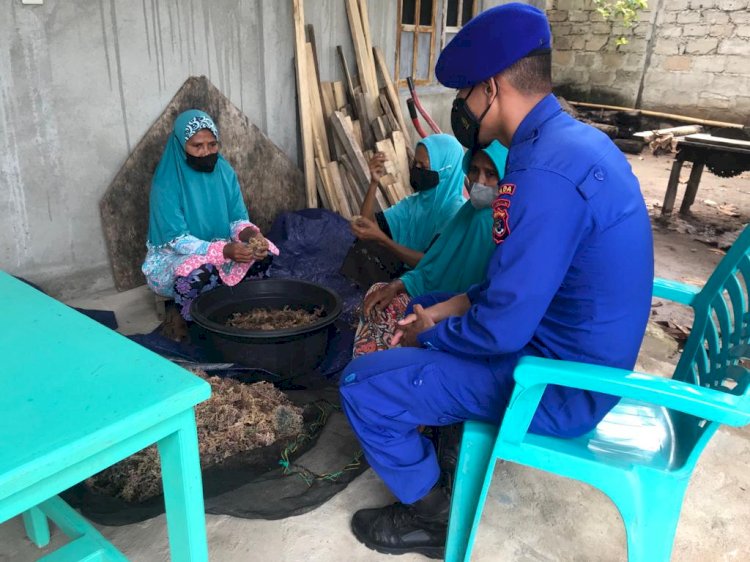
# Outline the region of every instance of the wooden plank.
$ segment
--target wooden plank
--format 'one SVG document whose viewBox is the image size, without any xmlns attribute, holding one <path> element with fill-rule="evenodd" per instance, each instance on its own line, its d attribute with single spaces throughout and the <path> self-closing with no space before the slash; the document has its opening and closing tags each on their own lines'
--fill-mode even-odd
<svg viewBox="0 0 750 562">
<path fill-rule="evenodd" d="M 344 168 L 343 164 L 339 164 L 339 169 L 340 177 L 342 186 L 352 217 L 359 214 L 361 209 L 361 204 L 358 200 L 353 188 L 350 183 L 349 179 L 349 175 Z"/>
<path fill-rule="evenodd" d="M 373 83 L 373 76 L 370 66 L 370 51 L 368 51 L 367 43 L 363 26 L 363 20 L 360 11 L 360 6 L 357 0 L 346 0 L 346 6 L 352 40 L 354 47 L 357 63 L 358 72 L 361 83 L 364 92 L 374 95 L 378 93 L 377 82 Z"/>
<path fill-rule="evenodd" d="M 392 111 L 398 121 L 399 127 L 403 134 L 407 145 L 411 144 L 409 129 L 407 127 L 401 108 L 400 98 L 398 92 L 393 83 L 386 64 L 384 55 L 379 47 L 374 47 L 373 52 L 374 58 L 381 75 L 385 83 L 388 100 L 390 103 Z"/>
<path fill-rule="evenodd" d="M 355 86 L 342 48 L 339 44 L 336 48 L 338 53 L 345 79 L 346 92 L 348 97 L 348 102 L 350 105 L 354 105 Z"/>
<path fill-rule="evenodd" d="M 385 126 L 383 117 L 378 117 L 372 121 L 372 130 L 376 141 L 384 141 L 388 136 L 388 132 Z"/>
<path fill-rule="evenodd" d="M 358 184 L 365 186 L 369 184 L 370 178 L 369 170 L 368 166 L 351 125 L 348 124 L 347 119 L 341 113 L 336 111 L 331 118 L 333 129 L 343 146 L 350 165 Z"/>
<path fill-rule="evenodd" d="M 333 84 L 332 82 L 321 82 L 320 85 L 322 106 L 323 104 L 324 117 L 328 118 L 332 113 L 338 109 L 335 99 Z"/>
<path fill-rule="evenodd" d="M 359 116 L 359 122 L 362 134 L 362 138 L 363 142 L 362 146 L 365 150 L 374 147 L 375 139 L 370 123 L 373 118 L 370 114 L 366 93 L 359 93 L 355 95 L 357 107 L 357 112 Z"/>
<path fill-rule="evenodd" d="M 354 166 L 347 155 L 342 155 L 339 161 L 341 165 L 341 169 L 346 173 L 341 176 L 349 186 L 351 194 L 355 201 L 355 208 L 359 210 L 363 204 L 365 195 L 362 189 L 360 183 L 357 179 L 357 175 L 355 171 Z"/>
<path fill-rule="evenodd" d="M 355 139 L 360 150 L 364 150 L 365 149 L 361 127 L 359 120 L 352 120 L 352 126 Z"/>
<path fill-rule="evenodd" d="M 370 32 L 369 13 L 367 4 L 367 0 L 358 0 L 360 16 L 361 18 L 364 42 L 367 55 L 367 65 L 370 76 L 368 78 L 368 84 L 372 85 L 374 89 L 368 92 L 373 97 L 377 97 L 378 93 L 378 83 L 374 60 L 372 55 L 373 49 Z"/>
<path fill-rule="evenodd" d="M 390 131 L 401 130 L 401 126 L 393 113 L 390 103 L 386 94 L 381 93 L 379 96 L 380 105 L 386 119 L 388 123 Z"/>
<path fill-rule="evenodd" d="M 312 121 L 309 108 L 309 93 L 306 47 L 304 27 L 304 15 L 303 0 L 292 0 L 295 37 L 295 62 L 297 85 L 298 110 L 300 123 L 307 203 L 308 207 L 313 208 L 318 206 L 316 187 Z"/>
<path fill-rule="evenodd" d="M 316 166 L 317 188 L 322 206 L 330 210 L 334 210 L 328 196 L 327 192 L 325 172 L 324 168 L 321 162 L 320 158 L 316 158 L 315 161 Z"/>
<path fill-rule="evenodd" d="M 340 81 L 335 81 L 337 82 L 332 82 L 335 104 L 335 109 L 339 110 L 347 105 L 346 91 L 344 85 L 344 83 Z"/>
<path fill-rule="evenodd" d="M 318 78 L 314 63 L 314 55 L 311 43 L 306 43 L 307 69 L 308 81 L 309 87 L 308 91 L 310 107 L 312 119 L 314 142 L 319 144 L 315 144 L 315 148 L 320 149 L 318 156 L 326 163 L 331 160 L 328 143 L 322 104 L 320 97 L 320 92 L 318 86 Z"/>
<path fill-rule="evenodd" d="M 331 183 L 332 190 L 336 195 L 338 206 L 338 211 L 345 219 L 351 219 L 353 215 L 358 213 L 353 213 L 350 207 L 349 201 L 346 195 L 343 184 L 338 163 L 334 161 L 328 164 L 328 172 Z"/>
<path fill-rule="evenodd" d="M 404 189 L 404 192 L 407 196 L 413 192 L 409 183 L 409 162 L 405 137 L 401 131 L 394 131 L 392 134 L 392 138 L 398 164 L 399 172 L 402 178 L 402 185 Z"/>
</svg>

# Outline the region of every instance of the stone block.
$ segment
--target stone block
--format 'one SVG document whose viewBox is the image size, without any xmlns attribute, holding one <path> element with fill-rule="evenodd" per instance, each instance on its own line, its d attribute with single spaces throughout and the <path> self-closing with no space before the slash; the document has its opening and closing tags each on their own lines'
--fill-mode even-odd
<svg viewBox="0 0 750 562">
<path fill-rule="evenodd" d="M 677 25 L 663 25 L 658 30 L 658 38 L 676 38 L 682 36 L 683 28 L 685 26 Z"/>
<path fill-rule="evenodd" d="M 679 40 L 675 39 L 665 39 L 657 38 L 655 45 L 654 52 L 661 55 L 676 55 L 680 53 L 680 44 Z"/>
<path fill-rule="evenodd" d="M 629 71 L 636 70 L 641 71 L 644 64 L 644 53 L 631 53 L 626 55 L 625 60 L 623 64 L 623 70 L 627 70 Z"/>
<path fill-rule="evenodd" d="M 552 55 L 552 60 L 553 64 L 556 64 L 564 67 L 572 64 L 574 59 L 574 53 L 571 51 L 565 51 L 553 50 Z"/>
<path fill-rule="evenodd" d="M 677 22 L 683 24 L 694 23 L 698 23 L 701 19 L 701 15 L 699 11 L 695 10 L 687 10 L 680 12 L 677 16 Z"/>
<path fill-rule="evenodd" d="M 732 101 L 730 97 L 724 95 L 711 92 L 700 92 L 698 96 L 698 103 L 705 108 L 720 109 L 726 109 L 732 106 Z"/>
<path fill-rule="evenodd" d="M 553 37 L 553 46 L 554 50 L 558 51 L 566 51 L 571 49 L 572 47 L 573 38 L 569 36 L 562 36 L 558 37 Z"/>
<path fill-rule="evenodd" d="M 715 53 L 718 46 L 719 40 L 718 38 L 704 37 L 703 38 L 693 39 L 687 42 L 685 46 L 685 51 L 687 54 L 704 55 Z"/>
<path fill-rule="evenodd" d="M 613 84 L 616 76 L 614 71 L 598 70 L 590 72 L 589 83 L 593 86 L 609 86 Z"/>
<path fill-rule="evenodd" d="M 717 55 L 709 55 L 707 56 L 699 56 L 693 58 L 693 68 L 695 71 L 706 72 L 723 72 L 726 66 L 726 62 L 729 57 Z"/>
<path fill-rule="evenodd" d="M 568 10 L 551 10 L 547 12 L 547 17 L 550 23 L 561 22 L 568 20 Z"/>
<path fill-rule="evenodd" d="M 641 38 L 628 38 L 629 42 L 626 44 L 619 47 L 619 51 L 627 53 L 639 53 L 644 52 L 646 47 L 647 41 Z"/>
<path fill-rule="evenodd" d="M 688 37 L 704 37 L 709 35 L 710 30 L 710 26 L 705 24 L 688 24 L 683 27 L 683 36 Z"/>
<path fill-rule="evenodd" d="M 605 22 L 606 22 L 605 18 L 598 12 L 594 10 L 590 12 L 589 21 L 598 23 Z"/>
<path fill-rule="evenodd" d="M 556 6 L 557 10 L 566 10 L 579 9 L 581 5 L 580 0 L 556 0 Z"/>
<path fill-rule="evenodd" d="M 572 47 L 571 48 L 576 51 L 580 51 L 584 49 L 585 48 L 586 38 L 585 36 L 581 35 L 582 36 L 577 36 L 573 37 L 572 43 Z"/>
<path fill-rule="evenodd" d="M 612 28 L 612 24 L 609 22 L 596 22 L 591 24 L 590 29 L 591 33 L 596 34 L 603 34 L 610 35 Z"/>
<path fill-rule="evenodd" d="M 693 10 L 699 10 L 706 9 L 715 8 L 717 4 L 717 0 L 689 0 L 689 8 Z"/>
<path fill-rule="evenodd" d="M 750 86 L 750 77 L 736 74 L 731 74 L 724 73 L 714 75 L 709 87 L 704 90 L 713 92 L 730 97 L 739 93 L 747 93 Z"/>
<path fill-rule="evenodd" d="M 572 10 L 568 12 L 568 21 L 573 22 L 589 22 L 589 12 L 581 10 Z"/>
<path fill-rule="evenodd" d="M 677 12 L 671 12 L 662 10 L 658 15 L 657 23 L 660 25 L 674 23 L 676 23 L 677 19 Z"/>
<path fill-rule="evenodd" d="M 588 51 L 600 51 L 610 41 L 610 37 L 606 35 L 595 35 L 589 37 L 586 43 L 585 49 Z"/>
<path fill-rule="evenodd" d="M 727 11 L 732 11 L 743 10 L 748 7 L 748 0 L 718 0 L 717 6 L 720 10 Z"/>
<path fill-rule="evenodd" d="M 727 24 L 730 20 L 730 14 L 719 10 L 704 10 L 702 16 L 702 22 L 709 24 Z"/>
<path fill-rule="evenodd" d="M 736 37 L 732 37 L 721 40 L 718 49 L 718 54 L 731 55 L 735 55 L 750 56 L 750 41 Z"/>
<path fill-rule="evenodd" d="M 689 7 L 690 0 L 671 0 L 664 3 L 664 9 L 668 11 L 681 12 L 688 9 Z"/>
<path fill-rule="evenodd" d="M 729 15 L 731 22 L 737 24 L 746 24 L 750 23 L 750 10 L 745 11 L 739 11 L 731 12 Z"/>
<path fill-rule="evenodd" d="M 737 55 L 731 55 L 723 57 L 725 62 L 724 71 L 729 73 L 740 74 L 746 74 L 749 72 L 748 67 L 748 61 L 746 57 Z"/>
<path fill-rule="evenodd" d="M 676 56 L 669 56 L 665 59 L 664 64 L 664 69 L 671 71 L 689 71 L 692 67 L 692 58 L 684 55 L 678 55 Z"/>
<path fill-rule="evenodd" d="M 750 24 L 740 24 L 742 25 L 737 25 L 734 31 L 734 36 L 741 38 L 750 38 Z"/>
<path fill-rule="evenodd" d="M 710 26 L 709 36 L 723 38 L 732 36 L 734 33 L 734 24 L 730 23 L 726 23 L 724 24 L 715 24 Z"/>
<path fill-rule="evenodd" d="M 626 59 L 631 55 L 626 55 L 622 53 L 612 53 L 608 52 L 601 55 L 601 64 L 602 68 L 607 69 L 619 69 L 624 67 Z"/>
<path fill-rule="evenodd" d="M 640 81 L 641 75 L 640 71 L 629 71 L 619 70 L 615 72 L 616 80 L 617 84 L 631 84 L 637 86 Z"/>
<path fill-rule="evenodd" d="M 590 69 L 595 67 L 595 62 L 597 62 L 597 55 L 594 53 L 580 52 L 575 53 L 575 64 L 577 67 Z"/>
<path fill-rule="evenodd" d="M 563 23 L 557 23 L 552 26 L 552 31 L 553 37 L 564 36 L 570 34 L 573 26 L 571 24 Z"/>
</svg>

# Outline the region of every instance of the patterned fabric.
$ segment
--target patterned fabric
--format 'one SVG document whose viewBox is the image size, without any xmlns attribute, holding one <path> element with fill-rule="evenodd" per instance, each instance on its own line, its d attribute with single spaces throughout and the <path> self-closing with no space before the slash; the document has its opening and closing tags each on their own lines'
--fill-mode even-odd
<svg viewBox="0 0 750 562">
<path fill-rule="evenodd" d="M 204 114 L 202 115 L 197 115 L 188 121 L 184 130 L 184 141 L 186 142 L 200 130 L 207 129 L 212 132 L 217 141 L 219 140 L 219 136 L 218 131 L 213 121 L 210 116 Z"/>
<path fill-rule="evenodd" d="M 365 318 L 364 312 L 361 313 L 358 327 L 355 334 L 353 350 L 353 358 L 378 351 L 386 350 L 391 348 L 390 342 L 398 327 L 397 322 L 402 319 L 410 301 L 410 297 L 405 293 L 399 293 L 385 309 L 380 312 L 373 312 L 369 318 Z M 365 297 L 380 288 L 386 286 L 386 283 L 379 283 L 372 286 L 368 291 Z"/>
<path fill-rule="evenodd" d="M 238 264 L 223 257 L 223 248 L 227 241 L 208 242 L 186 234 L 164 246 L 159 247 L 149 244 L 148 251 L 142 270 L 151 289 L 158 294 L 170 298 L 176 297 L 174 289 L 176 277 L 186 275 L 205 264 L 210 264 L 216 267 L 223 282 L 231 286 L 242 280 L 253 264 Z M 239 233 L 248 228 L 258 230 L 256 226 L 248 221 L 241 220 L 230 224 L 231 241 L 239 241 Z M 278 255 L 278 248 L 269 242 L 269 254 Z"/>
<path fill-rule="evenodd" d="M 193 300 L 202 294 L 210 291 L 223 284 L 219 269 L 211 264 L 205 264 L 191 271 L 186 276 L 178 276 L 174 283 L 174 301 L 180 308 L 180 313 L 185 320 L 192 321 L 190 310 Z M 266 278 L 268 269 L 272 262 L 272 257 L 270 256 L 265 259 L 254 263 L 245 272 L 243 279 L 260 278 Z"/>
</svg>

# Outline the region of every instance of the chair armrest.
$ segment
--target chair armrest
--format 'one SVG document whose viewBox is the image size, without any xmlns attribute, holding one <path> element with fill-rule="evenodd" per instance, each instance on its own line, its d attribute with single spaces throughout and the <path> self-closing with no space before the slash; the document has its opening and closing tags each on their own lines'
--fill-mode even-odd
<svg viewBox="0 0 750 562">
<path fill-rule="evenodd" d="M 623 397 L 659 405 L 704 419 L 734 426 L 741 426 L 750 423 L 750 394 L 740 396 L 679 381 L 631 371 L 595 365 L 535 357 L 523 357 L 514 371 L 516 387 L 505 415 L 501 433 L 505 440 L 518 443 L 522 440 L 527 431 L 545 388 L 549 383 Z"/>
<path fill-rule="evenodd" d="M 653 296 L 663 298 L 689 306 L 692 305 L 695 297 L 701 290 L 701 288 L 678 282 L 660 278 L 655 278 L 653 285 Z"/>
</svg>

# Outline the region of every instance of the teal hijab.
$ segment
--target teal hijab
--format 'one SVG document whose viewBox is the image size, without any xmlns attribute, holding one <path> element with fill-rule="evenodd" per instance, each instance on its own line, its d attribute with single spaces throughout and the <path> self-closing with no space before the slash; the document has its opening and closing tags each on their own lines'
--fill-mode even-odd
<svg viewBox="0 0 750 562">
<path fill-rule="evenodd" d="M 458 141 L 452 136 L 445 134 L 437 134 L 426 137 L 420 141 L 427 151 L 430 161 L 430 168 L 439 173 L 439 185 L 433 189 L 415 193 L 384 211 L 384 215 L 391 231 L 392 237 L 396 243 L 421 252 L 428 248 L 435 236 L 441 232 L 465 201 L 463 195 L 464 175 L 461 167 L 463 149 Z"/>
<path fill-rule="evenodd" d="M 220 155 L 213 171 L 209 173 L 196 171 L 187 164 L 184 144 L 201 129 L 209 129 L 219 139 L 218 131 L 211 117 L 199 110 L 188 110 L 177 117 L 175 124 L 153 178 L 150 197 L 150 212 L 148 242 L 154 246 L 163 246 L 184 235 L 191 235 L 202 240 L 210 241 L 230 238 L 230 224 L 239 220 L 248 220 L 248 214 L 242 196 L 236 174 L 228 162 Z"/>
<path fill-rule="evenodd" d="M 464 292 L 472 285 L 480 282 L 484 279 L 488 263 L 496 247 L 492 237 L 493 220 L 491 208 L 476 210 L 468 200 L 449 223 L 433 246 L 428 250 L 415 269 L 404 274 L 401 278 L 409 295 L 414 297 L 437 291 Z M 493 142 L 483 150 L 493 162 L 501 179 L 504 174 L 508 150 L 497 141 Z M 462 169 L 467 174 L 472 156 L 471 151 L 464 156 Z"/>
</svg>

